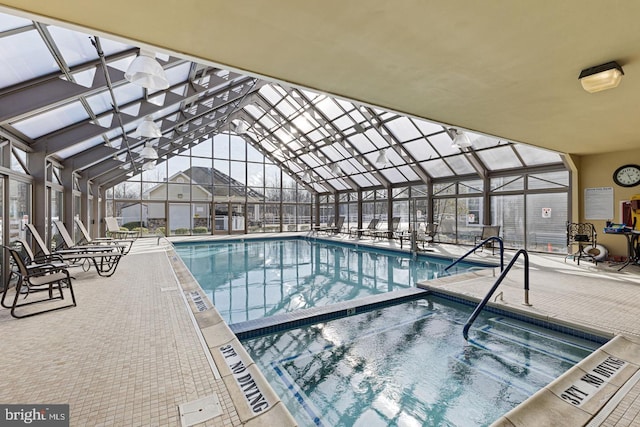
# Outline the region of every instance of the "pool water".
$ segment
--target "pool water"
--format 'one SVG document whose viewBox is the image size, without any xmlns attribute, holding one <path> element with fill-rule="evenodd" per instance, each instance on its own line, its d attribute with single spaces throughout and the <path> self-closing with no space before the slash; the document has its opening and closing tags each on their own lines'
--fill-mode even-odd
<svg viewBox="0 0 640 427">
<path fill-rule="evenodd" d="M 219 243 L 175 244 L 176 251 L 199 283 L 225 321 L 231 324 L 298 310 L 321 306 L 387 292 L 414 287 L 416 282 L 480 267 L 473 264 L 458 265 L 446 273 L 444 269 L 451 261 L 423 256 L 412 259 L 410 255 L 390 251 L 382 252 L 352 245 L 320 243 L 297 239 L 280 240 L 240 241 Z"/>
<path fill-rule="evenodd" d="M 600 344 L 552 331 L 523 322 L 489 313 L 481 313 L 470 332 L 470 342 L 466 343 L 462 336 L 462 327 L 471 312 L 471 307 L 428 294 L 428 298 L 307 327 L 243 341 L 243 345 L 301 426 L 487 426 L 595 350 Z"/>
</svg>

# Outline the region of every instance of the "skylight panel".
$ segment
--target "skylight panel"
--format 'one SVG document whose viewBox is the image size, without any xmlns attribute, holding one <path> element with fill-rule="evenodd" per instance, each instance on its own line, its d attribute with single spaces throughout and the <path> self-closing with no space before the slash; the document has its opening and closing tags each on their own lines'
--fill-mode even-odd
<svg viewBox="0 0 640 427">
<path fill-rule="evenodd" d="M 442 177 L 448 177 L 454 175 L 452 171 L 442 159 L 435 159 L 424 162 L 419 163 L 425 170 L 429 175 L 435 178 Z"/>
<path fill-rule="evenodd" d="M 297 110 L 290 105 L 286 100 L 282 100 L 284 101 L 279 102 L 275 107 L 283 116 L 288 118 L 297 112 Z"/>
<path fill-rule="evenodd" d="M 0 87 L 4 88 L 15 84 L 60 71 L 53 57 L 37 31 L 33 30 L 0 38 L 0 61 L 3 65 L 0 69 Z"/>
<path fill-rule="evenodd" d="M 381 170 L 380 171 L 385 177 L 388 180 L 392 183 L 399 183 L 407 181 L 407 179 L 395 168 L 390 168 Z"/>
<path fill-rule="evenodd" d="M 89 34 L 70 30 L 65 28 L 54 26 L 49 26 L 48 30 L 67 64 L 71 67 L 97 59 L 98 55 L 96 50 L 92 43 L 92 36 Z M 121 43 L 100 37 L 100 44 L 105 56 L 109 56 L 133 48 L 131 46 Z"/>
<path fill-rule="evenodd" d="M 391 148 L 386 150 L 386 156 L 390 163 L 396 166 L 405 165 L 406 161 L 393 149 Z"/>
<path fill-rule="evenodd" d="M 471 164 L 464 155 L 460 155 L 456 156 L 452 156 L 445 158 L 445 160 L 457 175 L 461 175 L 468 174 L 476 172 Z"/>
<path fill-rule="evenodd" d="M 2 32 L 10 30 L 24 27 L 33 25 L 32 21 L 28 19 L 22 18 L 16 16 L 0 13 L 0 32 Z"/>
<path fill-rule="evenodd" d="M 349 116 L 345 115 L 345 116 L 340 117 L 335 120 L 332 122 L 334 126 L 343 131 L 353 126 L 355 123 Z"/>
<path fill-rule="evenodd" d="M 264 85 L 259 91 L 260 94 L 265 97 L 266 100 L 273 105 L 277 104 L 282 98 L 282 95 L 281 95 L 275 91 L 274 87 L 271 85 Z"/>
<path fill-rule="evenodd" d="M 324 116 L 328 118 L 329 120 L 333 120 L 345 113 L 336 105 L 336 104 L 331 98 L 326 98 L 316 104 L 316 108 L 322 112 Z"/>
<path fill-rule="evenodd" d="M 447 133 L 443 133 L 428 137 L 429 140 L 442 157 L 444 156 L 461 153 L 458 148 L 452 146 L 452 140 Z"/>
<path fill-rule="evenodd" d="M 12 124 L 17 129 L 26 135 L 30 138 L 34 139 L 70 125 L 80 122 L 89 118 L 88 114 L 80 102 L 77 101 L 58 108 L 41 113 L 37 115 Z"/>
<path fill-rule="evenodd" d="M 445 131 L 442 125 L 423 120 L 414 118 L 410 120 L 418 127 L 418 129 L 425 135 L 429 135 L 437 133 Z"/>
<path fill-rule="evenodd" d="M 62 150 L 56 152 L 56 156 L 60 157 L 62 159 L 66 159 L 70 157 L 80 153 L 84 151 L 97 146 L 103 144 L 104 141 L 101 135 L 81 142 L 73 145 Z M 118 148 L 117 146 L 113 148 Z"/>
<path fill-rule="evenodd" d="M 166 75 L 170 85 L 170 87 L 186 81 L 188 80 L 191 69 L 191 62 L 186 62 L 177 66 L 173 66 L 165 70 Z"/>
<path fill-rule="evenodd" d="M 496 170 L 514 168 L 523 166 L 519 159 L 517 157 L 510 146 L 504 146 L 502 147 L 497 147 L 490 149 L 479 151 L 477 153 L 487 168 L 491 170 Z"/>
<path fill-rule="evenodd" d="M 389 147 L 389 142 L 380 134 L 378 130 L 371 128 L 364 133 L 371 141 L 376 147 L 378 149 L 385 148 Z"/>
<path fill-rule="evenodd" d="M 403 144 L 404 148 L 418 161 L 424 161 L 433 158 L 439 157 L 439 155 L 432 147 L 426 139 L 422 139 L 420 140 L 414 141 Z"/>
<path fill-rule="evenodd" d="M 401 166 L 397 169 L 410 181 L 416 181 L 420 180 L 420 178 L 414 171 L 410 166 Z"/>
<path fill-rule="evenodd" d="M 400 117 L 396 119 L 389 122 L 385 123 L 385 126 L 391 131 L 394 136 L 396 140 L 403 142 L 410 140 L 416 139 L 422 137 L 422 135 L 409 119 L 406 117 Z"/>
<path fill-rule="evenodd" d="M 347 141 L 355 147 L 359 151 L 362 153 L 366 153 L 371 152 L 377 150 L 377 147 L 370 142 L 370 140 L 361 134 L 355 134 L 346 139 Z"/>
<path fill-rule="evenodd" d="M 562 162 L 562 159 L 559 153 L 527 145 L 517 144 L 514 147 L 525 163 L 529 166 L 557 163 Z"/>
</svg>

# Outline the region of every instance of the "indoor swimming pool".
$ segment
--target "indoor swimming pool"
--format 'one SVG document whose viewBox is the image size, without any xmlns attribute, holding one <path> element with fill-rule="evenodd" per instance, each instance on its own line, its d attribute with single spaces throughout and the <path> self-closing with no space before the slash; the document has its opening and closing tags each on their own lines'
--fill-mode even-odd
<svg viewBox="0 0 640 427">
<path fill-rule="evenodd" d="M 445 273 L 444 269 L 451 261 L 422 255 L 413 260 L 410 254 L 391 251 L 375 250 L 367 247 L 301 239 L 266 239 L 256 240 L 196 243 L 175 243 L 175 249 L 225 321 L 232 324 L 299 310 L 322 306 L 388 292 L 415 287 L 416 282 L 427 280 L 476 268 L 486 268 L 486 265 L 463 263 Z"/>
<path fill-rule="evenodd" d="M 243 345 L 301 426 L 487 426 L 584 358 L 603 343 L 561 333 L 499 314 L 483 312 L 471 330 L 469 343 L 464 343 L 462 328 L 473 307 L 432 295 L 422 299 L 365 313 L 243 341 Z"/>
</svg>

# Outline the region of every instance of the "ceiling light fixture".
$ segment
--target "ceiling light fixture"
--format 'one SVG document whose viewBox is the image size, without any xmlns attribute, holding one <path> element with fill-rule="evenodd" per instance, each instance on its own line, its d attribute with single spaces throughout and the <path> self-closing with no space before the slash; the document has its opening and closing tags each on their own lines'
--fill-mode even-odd
<svg viewBox="0 0 640 427">
<path fill-rule="evenodd" d="M 158 159 L 158 154 L 156 150 L 155 150 L 150 142 L 147 142 L 144 147 L 142 151 L 140 152 L 140 156 L 145 159 L 149 159 L 153 160 Z"/>
<path fill-rule="evenodd" d="M 136 131 L 141 137 L 158 138 L 162 136 L 162 133 L 159 126 L 154 122 L 151 116 L 146 116 L 142 122 L 137 128 Z"/>
<path fill-rule="evenodd" d="M 242 121 L 240 120 L 238 120 L 234 122 L 236 134 L 241 135 L 245 134 L 247 132 L 247 128 L 246 124 Z"/>
<path fill-rule="evenodd" d="M 333 163 L 330 168 L 331 171 L 334 175 L 339 176 L 342 174 L 342 171 L 338 163 Z"/>
<path fill-rule="evenodd" d="M 302 180 L 307 183 L 311 183 L 312 181 L 311 175 L 309 169 L 306 169 L 303 175 Z"/>
<path fill-rule="evenodd" d="M 383 149 L 381 150 L 380 150 L 379 154 L 375 162 L 376 166 L 381 167 L 385 167 L 389 162 L 388 158 L 386 154 L 387 149 Z"/>
<path fill-rule="evenodd" d="M 613 61 L 600 65 L 585 69 L 580 72 L 579 79 L 584 90 L 590 93 L 593 93 L 617 87 L 619 84 L 624 74 L 622 67 L 617 62 Z"/>
<path fill-rule="evenodd" d="M 154 169 L 156 165 L 156 161 L 150 161 L 144 163 L 141 169 L 144 171 L 154 170 L 152 169 Z"/>
<path fill-rule="evenodd" d="M 155 90 L 161 90 L 169 88 L 169 82 L 163 68 L 155 58 L 155 54 L 141 49 L 139 54 L 130 64 L 124 76 L 130 82 L 148 89 Z"/>
<path fill-rule="evenodd" d="M 459 148 L 468 148 L 472 146 L 472 144 L 467 134 L 459 129 L 451 128 L 450 130 L 454 136 L 452 143 L 452 147 Z"/>
</svg>

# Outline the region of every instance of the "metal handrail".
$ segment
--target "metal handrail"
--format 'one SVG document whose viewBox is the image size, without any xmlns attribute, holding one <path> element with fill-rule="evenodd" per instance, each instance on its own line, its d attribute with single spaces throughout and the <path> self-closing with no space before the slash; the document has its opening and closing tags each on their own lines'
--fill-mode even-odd
<svg viewBox="0 0 640 427">
<path fill-rule="evenodd" d="M 463 335 L 465 340 L 468 340 L 468 332 L 472 324 L 490 299 L 493 294 L 512 267 L 520 254 L 524 255 L 525 266 L 524 273 L 524 305 L 530 306 L 529 301 L 529 257 L 527 251 L 522 249 L 516 252 L 513 258 L 507 266 L 502 272 L 492 287 L 470 316 L 463 328 Z"/>
<path fill-rule="evenodd" d="M 503 240 L 499 237 L 495 236 L 491 236 L 476 245 L 470 250 L 444 269 L 446 271 L 452 267 L 460 262 L 469 255 L 490 241 L 495 240 L 499 242 L 500 250 L 500 271 L 504 271 L 504 247 Z"/>
</svg>

